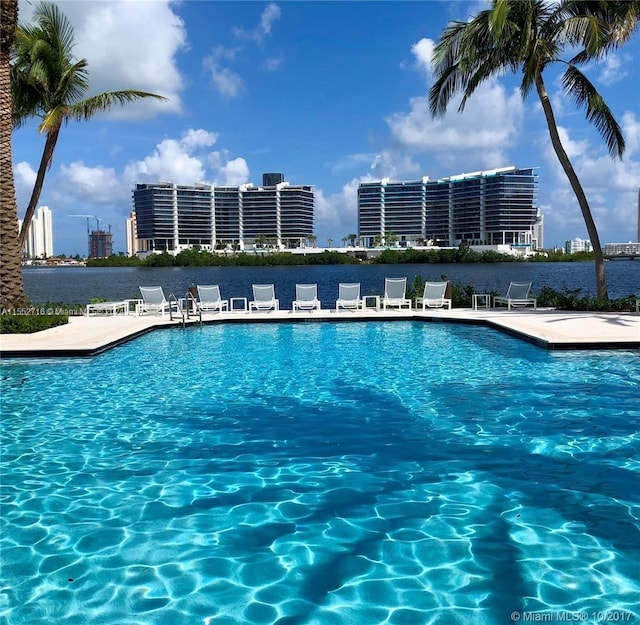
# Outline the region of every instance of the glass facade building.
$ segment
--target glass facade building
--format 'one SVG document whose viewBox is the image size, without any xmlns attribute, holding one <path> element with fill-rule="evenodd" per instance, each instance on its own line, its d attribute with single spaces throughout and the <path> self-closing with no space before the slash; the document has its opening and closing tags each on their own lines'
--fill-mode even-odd
<svg viewBox="0 0 640 625">
<path fill-rule="evenodd" d="M 432 181 L 426 177 L 416 181 L 395 182 L 385 179 L 378 182 L 362 183 L 358 190 L 358 233 L 362 244 L 370 246 L 382 242 L 392 233 L 402 244 L 423 244 L 428 242 L 445 246 L 455 246 L 463 242 L 473 245 L 535 245 L 539 238 L 534 229 L 540 218 L 536 205 L 537 176 L 533 168 L 521 169 L 508 167 L 494 170 L 459 175 Z"/>
<path fill-rule="evenodd" d="M 162 182 L 153 184 L 137 184 L 133 192 L 133 201 L 137 233 L 137 253 L 166 252 L 174 253 L 195 247 L 208 250 L 221 249 L 244 249 L 263 245 L 266 241 L 276 248 L 299 247 L 313 233 L 314 217 L 314 193 L 311 185 L 293 186 L 286 182 L 258 187 L 248 184 L 237 187 L 216 187 L 204 184 L 185 186 Z"/>
</svg>

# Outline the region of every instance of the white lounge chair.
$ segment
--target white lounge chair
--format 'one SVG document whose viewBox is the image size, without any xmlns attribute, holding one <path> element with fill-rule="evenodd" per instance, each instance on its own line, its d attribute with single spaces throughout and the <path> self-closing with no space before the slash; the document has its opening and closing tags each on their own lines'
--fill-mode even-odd
<svg viewBox="0 0 640 625">
<path fill-rule="evenodd" d="M 383 310 L 385 310 L 389 307 L 396 307 L 401 310 L 405 305 L 410 310 L 412 305 L 411 300 L 405 297 L 406 289 L 406 278 L 385 278 L 385 290 L 383 298 Z"/>
<path fill-rule="evenodd" d="M 320 311 L 321 307 L 321 303 L 317 296 L 317 284 L 296 284 L 296 299 L 292 302 L 293 312 L 300 311 L 311 311 L 316 310 Z"/>
<path fill-rule="evenodd" d="M 340 308 L 347 310 L 357 311 L 363 308 L 363 301 L 360 296 L 360 283 L 339 283 L 339 291 L 338 298 L 336 301 L 336 312 L 338 312 Z"/>
<path fill-rule="evenodd" d="M 423 296 L 416 298 L 416 307 L 421 306 L 423 311 L 428 307 L 431 308 L 444 308 L 451 309 L 452 302 L 450 298 L 445 298 L 448 282 L 447 280 L 443 282 L 425 282 Z"/>
<path fill-rule="evenodd" d="M 167 311 L 171 311 L 171 302 L 165 297 L 162 286 L 152 286 L 148 287 L 140 286 L 139 289 L 141 294 L 142 300 L 136 307 L 136 313 L 139 315 L 145 313 L 163 314 Z"/>
<path fill-rule="evenodd" d="M 196 310 L 203 312 L 222 312 L 225 310 L 229 311 L 229 302 L 221 298 L 220 290 L 218 285 L 197 285 L 198 300 L 196 302 Z"/>
<path fill-rule="evenodd" d="M 537 307 L 537 299 L 529 296 L 532 283 L 531 282 L 523 283 L 511 282 L 505 296 L 495 296 L 493 300 L 493 306 L 495 307 L 499 304 L 507 305 L 509 311 L 513 307 L 522 307 L 532 305 L 535 310 Z"/>
<path fill-rule="evenodd" d="M 279 301 L 275 296 L 275 289 L 273 284 L 267 285 L 257 285 L 252 285 L 253 293 L 253 300 L 249 302 L 249 310 L 264 311 L 274 310 L 279 311 Z"/>
</svg>

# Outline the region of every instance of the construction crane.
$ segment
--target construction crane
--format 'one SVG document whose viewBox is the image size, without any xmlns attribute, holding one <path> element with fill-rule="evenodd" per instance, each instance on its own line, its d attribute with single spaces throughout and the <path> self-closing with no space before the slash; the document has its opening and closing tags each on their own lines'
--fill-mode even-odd
<svg viewBox="0 0 640 625">
<path fill-rule="evenodd" d="M 99 229 L 99 218 L 93 215 L 75 214 L 71 214 L 67 217 L 75 217 L 86 218 L 87 222 L 87 234 L 88 256 L 89 256 L 91 252 L 91 243 L 90 222 L 91 219 L 95 218 L 98 225 L 98 231 Z"/>
</svg>

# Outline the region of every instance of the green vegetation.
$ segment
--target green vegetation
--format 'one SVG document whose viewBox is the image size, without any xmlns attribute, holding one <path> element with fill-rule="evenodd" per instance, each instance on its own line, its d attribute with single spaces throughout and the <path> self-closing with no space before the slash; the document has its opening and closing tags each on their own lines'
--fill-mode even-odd
<svg viewBox="0 0 640 625">
<path fill-rule="evenodd" d="M 614 312 L 635 312 L 637 296 L 631 295 L 621 298 L 606 300 L 587 295 L 581 295 L 582 289 L 571 289 L 565 286 L 561 291 L 545 286 L 539 291 L 532 294 L 537 300 L 538 307 L 569 311 Z M 458 281 L 450 281 L 451 290 L 452 308 L 468 308 L 472 306 L 472 296 L 477 292 L 474 286 L 464 284 Z M 430 277 L 426 279 L 422 275 L 417 275 L 407 285 L 407 297 L 413 300 L 423 294 L 425 281 L 435 282 L 449 280 L 445 274 L 438 277 Z M 496 291 L 490 291 L 491 298 L 500 294 Z"/>
<path fill-rule="evenodd" d="M 576 252 L 572 254 L 567 254 L 561 251 L 550 251 L 534 255 L 527 258 L 532 262 L 593 262 L 595 257 L 594 252 Z"/>
<path fill-rule="evenodd" d="M 174 256 L 168 253 L 152 254 L 143 260 L 122 255 L 116 255 L 103 259 L 90 259 L 86 262 L 88 267 L 118 267 L 125 266 L 158 267 L 246 266 L 316 265 L 358 264 L 362 262 L 351 255 L 333 251 L 327 251 L 305 255 L 286 252 L 269 252 L 254 254 L 248 254 L 243 252 L 226 255 L 218 254 L 200 250 L 185 250 Z"/>
<path fill-rule="evenodd" d="M 580 296 L 582 289 L 570 289 L 566 286 L 561 292 L 545 286 L 536 295 L 539 307 L 551 307 L 560 310 L 574 311 L 625 312 L 630 312 L 635 311 L 637 297 L 633 295 L 621 298 L 606 300 L 600 298 L 587 295 Z"/>
<path fill-rule="evenodd" d="M 2 314 L 0 317 L 0 334 L 30 334 L 68 323 L 68 315 L 51 315 L 47 314 L 41 315 L 20 315 Z"/>
<path fill-rule="evenodd" d="M 120 254 L 105 258 L 87 260 L 87 267 L 191 267 L 214 266 L 263 266 L 359 264 L 363 262 L 350 253 L 345 253 L 334 251 L 324 251 L 319 253 L 295 254 L 288 252 L 263 252 L 253 253 L 237 252 L 226 254 L 219 254 L 194 249 L 182 251 L 175 256 L 168 253 L 152 254 L 141 260 L 137 257 L 131 257 Z M 365 261 L 374 264 L 466 263 L 517 262 L 523 259 L 489 250 L 481 252 L 472 251 L 468 245 L 462 244 L 456 249 L 417 250 L 412 248 L 383 250 L 378 257 Z"/>
<path fill-rule="evenodd" d="M 524 258 L 489 250 L 479 252 L 472 250 L 467 244 L 461 244 L 456 248 L 421 250 L 413 248 L 385 249 L 376 257 L 363 262 L 353 254 L 334 251 L 326 251 L 319 253 L 299 254 L 269 251 L 254 253 L 238 252 L 219 254 L 196 249 L 183 251 L 175 256 L 168 253 L 154 254 L 148 256 L 143 260 L 120 253 L 107 258 L 87 259 L 87 267 L 179 267 L 242 266 L 318 265 L 357 264 L 364 262 L 374 264 L 425 264 L 531 262 L 576 262 L 593 261 L 593 253 L 582 252 L 569 255 L 561 252 L 547 252 Z"/>
<path fill-rule="evenodd" d="M 522 258 L 489 250 L 478 252 L 471 250 L 467 244 L 460 244 L 458 248 L 452 249 L 418 250 L 411 248 L 399 250 L 395 249 L 385 249 L 378 257 L 371 259 L 371 263 L 378 264 L 398 264 L 411 263 L 415 264 L 438 263 L 482 263 L 505 262 L 522 262 Z"/>
</svg>

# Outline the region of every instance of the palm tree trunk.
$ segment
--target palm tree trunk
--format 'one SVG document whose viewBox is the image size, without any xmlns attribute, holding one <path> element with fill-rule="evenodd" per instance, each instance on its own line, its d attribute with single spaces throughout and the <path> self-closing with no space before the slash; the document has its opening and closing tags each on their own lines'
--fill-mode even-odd
<svg viewBox="0 0 640 625">
<path fill-rule="evenodd" d="M 29 228 L 35 212 L 42 190 L 46 173 L 51 163 L 61 126 L 57 127 L 47 132 L 45 144 L 32 194 L 26 210 L 19 236 L 19 241 L 20 249 L 24 250 L 26 240 Z"/>
<path fill-rule="evenodd" d="M 27 305 L 22 276 L 21 262 L 22 256 L 18 236 L 17 202 L 15 192 L 15 185 L 12 166 L 12 149 L 11 136 L 13 124 L 12 117 L 10 62 L 10 52 L 14 40 L 18 17 L 18 0 L 2 0 L 0 9 L 1 13 L 0 42 L 0 308 L 4 310 L 23 307 Z"/>
<path fill-rule="evenodd" d="M 595 265 L 597 298 L 609 301 L 605 274 L 604 257 L 597 229 L 585 193 L 566 152 L 561 142 L 552 108 L 541 73 L 538 73 L 535 80 L 537 92 L 545 115 L 553 148 L 568 179 L 580 206 L 587 230 L 595 256 Z"/>
</svg>

